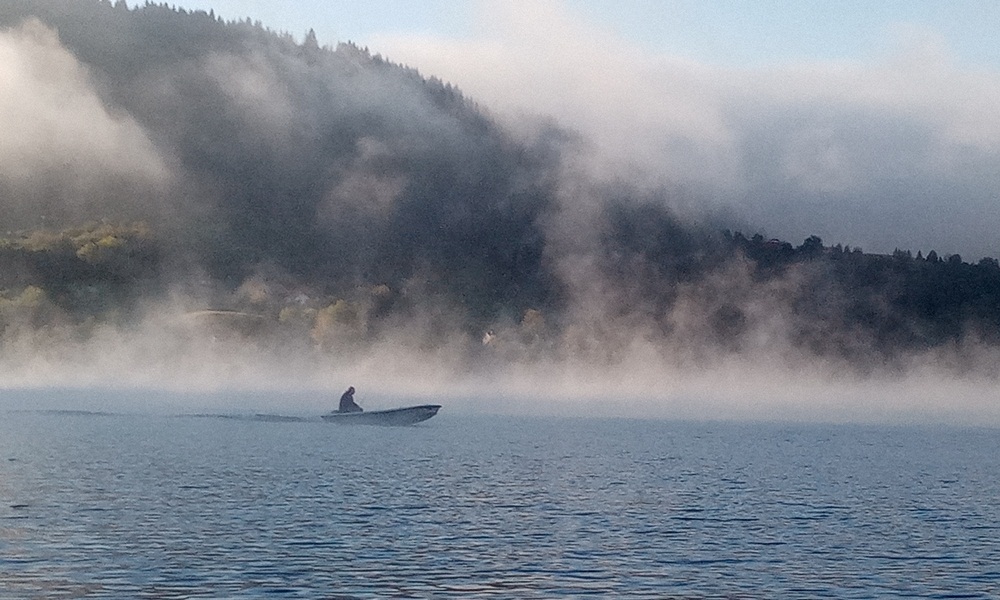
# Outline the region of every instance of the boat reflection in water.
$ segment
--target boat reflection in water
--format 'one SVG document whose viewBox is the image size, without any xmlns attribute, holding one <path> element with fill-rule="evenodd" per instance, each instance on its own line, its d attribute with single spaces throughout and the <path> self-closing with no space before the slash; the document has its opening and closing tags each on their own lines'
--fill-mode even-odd
<svg viewBox="0 0 1000 600">
<path fill-rule="evenodd" d="M 403 426 L 415 424 L 431 418 L 436 415 L 441 406 L 429 404 L 386 410 L 359 412 L 341 412 L 335 411 L 321 416 L 326 421 L 341 424 L 357 424 L 395 426 Z"/>
</svg>

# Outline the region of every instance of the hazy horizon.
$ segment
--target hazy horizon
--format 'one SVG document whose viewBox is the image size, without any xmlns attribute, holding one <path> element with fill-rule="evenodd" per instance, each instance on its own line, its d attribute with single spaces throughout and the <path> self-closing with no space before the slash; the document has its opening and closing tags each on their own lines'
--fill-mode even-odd
<svg viewBox="0 0 1000 600">
<path fill-rule="evenodd" d="M 253 391 L 293 395 L 295 409 L 320 408 L 338 391 L 352 384 L 374 401 L 445 397 L 460 411 L 665 418 L 1000 424 L 1000 397 L 994 368 L 1000 350 L 970 331 L 951 341 L 886 357 L 877 341 L 845 319 L 846 291 L 824 287 L 824 267 L 803 262 L 765 279 L 746 258 L 707 260 L 718 229 L 729 228 L 800 242 L 809 235 L 883 254 L 898 248 L 961 254 L 966 262 L 1000 254 L 1000 211 L 993 210 L 1000 187 L 1000 72 L 954 60 L 934 36 L 918 30 L 879 60 L 733 67 L 649 54 L 558 3 L 488 3 L 486 35 L 471 40 L 387 35 L 372 52 L 418 69 L 420 76 L 349 47 L 331 53 L 198 16 L 148 9 L 146 22 L 102 8 L 119 29 L 107 36 L 101 22 L 51 24 L 32 17 L 0 30 L 0 128 L 0 182 L 6 231 L 68 227 L 89 220 L 148 223 L 164 243 L 161 270 L 148 282 L 157 293 L 108 318 L 72 321 L 52 298 L 13 291 L 3 304 L 0 388 L 134 389 L 203 394 L 241 391 L 255 410 Z M 327 301 L 324 290 L 339 289 L 365 326 L 393 301 L 406 308 L 366 339 L 355 329 L 319 331 L 299 313 L 301 340 L 284 345 L 243 337 L 225 338 L 189 316 L 194 311 L 243 302 L 275 317 L 298 296 Z M 82 305 L 101 292 L 96 284 L 65 291 L 61 300 Z M 668 237 L 703 271 L 656 258 L 673 248 Z M 831 339 L 842 354 L 811 353 Z M 817 296 L 818 315 L 797 308 Z M 159 27 L 157 17 L 189 28 Z"/>
</svg>

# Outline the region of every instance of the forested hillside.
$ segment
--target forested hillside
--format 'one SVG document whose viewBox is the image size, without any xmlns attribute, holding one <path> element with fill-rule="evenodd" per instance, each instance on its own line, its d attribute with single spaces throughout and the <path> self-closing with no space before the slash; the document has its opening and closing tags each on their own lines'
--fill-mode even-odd
<svg viewBox="0 0 1000 600">
<path fill-rule="evenodd" d="M 310 34 L 302 44 L 259 23 L 222 21 L 213 15 L 152 4 L 133 9 L 105 0 L 7 0 L 0 5 L 0 50 L 15 69 L 9 86 L 24 102 L 5 101 L 9 139 L 0 145 L 0 330 L 9 348 L 29 331 L 48 331 L 52 340 L 84 339 L 98 326 L 133 327 L 163 298 L 182 296 L 185 309 L 217 330 L 319 353 L 353 352 L 404 329 L 417 332 L 420 347 L 457 343 L 516 359 L 540 356 L 622 362 L 637 339 L 658 349 L 665 361 L 683 364 L 765 351 L 822 357 L 861 372 L 900 366 L 914 353 L 971 342 L 1000 347 L 1000 268 L 993 258 L 975 262 L 905 250 L 886 257 L 809 238 L 799 245 L 731 232 L 729 222 L 676 217 L 668 193 L 592 182 L 570 167 L 578 138 L 553 126 L 516 137 L 455 87 L 351 44 L 322 48 Z"/>
</svg>

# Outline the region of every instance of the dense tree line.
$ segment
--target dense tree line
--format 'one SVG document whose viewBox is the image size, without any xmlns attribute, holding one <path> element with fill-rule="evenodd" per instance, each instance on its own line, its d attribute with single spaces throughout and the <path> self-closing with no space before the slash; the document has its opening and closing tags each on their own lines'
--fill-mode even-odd
<svg viewBox="0 0 1000 600">
<path fill-rule="evenodd" d="M 7 0 L 0 4 L 0 34 L 34 19 L 57 32 L 60 44 L 78 61 L 111 119 L 133 118 L 171 176 L 155 186 L 107 177 L 109 184 L 88 188 L 52 172 L 27 192 L 0 178 L 0 203 L 7 207 L 38 203 L 29 216 L 7 210 L 0 245 L 0 293 L 7 330 L 13 322 L 80 324 L 112 319 L 125 324 L 144 302 L 184 286 L 204 304 L 199 319 L 221 320 L 257 335 L 287 336 L 322 349 L 370 341 L 415 315 L 435 315 L 427 331 L 460 331 L 473 345 L 509 334 L 525 346 L 572 353 L 571 337 L 589 320 L 588 336 L 599 336 L 602 323 L 668 348 L 699 347 L 736 353 L 754 350 L 771 338 L 779 314 L 783 341 L 803 352 L 844 360 L 860 368 L 971 338 L 1000 345 L 1000 268 L 993 258 L 970 265 L 957 256 L 901 252 L 878 256 L 809 237 L 801 245 L 723 230 L 724 225 L 678 219 L 665 196 L 579 184 L 582 205 L 599 207 L 577 228 L 563 226 L 575 198 L 562 185 L 564 159 L 575 137 L 555 128 L 541 129 L 532 140 L 517 139 L 454 87 L 351 44 L 323 47 L 312 33 L 301 42 L 248 20 L 227 22 L 202 11 L 188 12 L 153 3 L 132 9 L 111 0 Z M 613 355 L 614 342 L 599 338 L 597 345 Z M 583 302 L 587 293 L 599 294 L 601 302 Z"/>
<path fill-rule="evenodd" d="M 892 255 L 872 254 L 838 244 L 829 247 L 817 236 L 810 236 L 799 245 L 754 234 L 681 225 L 662 205 L 612 204 L 606 215 L 603 270 L 627 291 L 616 296 L 616 310 L 624 314 L 642 312 L 650 315 L 665 343 L 676 333 L 676 312 L 683 293 L 700 305 L 701 336 L 716 346 L 736 352 L 750 350 L 753 337 L 761 332 L 760 321 L 771 315 L 780 315 L 789 342 L 804 353 L 844 360 L 861 369 L 879 368 L 919 352 L 972 340 L 992 345 L 1000 345 L 1000 263 L 989 256 L 971 265 L 956 254 L 941 258 L 932 250 L 926 255 L 897 249 Z"/>
<path fill-rule="evenodd" d="M 749 239 L 737 233 L 725 235 L 728 244 L 752 259 L 763 277 L 775 277 L 784 270 L 799 267 L 807 276 L 797 308 L 814 322 L 832 321 L 837 328 L 858 331 L 869 337 L 879 351 L 888 354 L 909 350 L 920 350 L 958 341 L 971 333 L 991 344 L 1000 343 L 1000 266 L 995 258 L 984 258 L 975 264 L 965 263 L 958 254 L 942 259 L 932 249 L 925 258 L 919 250 L 915 258 L 911 251 L 896 250 L 892 255 L 867 254 L 858 249 L 851 250 L 840 245 L 824 246 L 820 238 L 813 236 L 794 248 L 789 244 L 756 236 Z M 810 297 L 810 290 L 823 289 L 840 298 L 836 311 L 824 298 Z"/>
<path fill-rule="evenodd" d="M 603 273 L 628 292 L 614 297 L 618 315 L 640 314 L 661 325 L 660 341 L 670 345 L 674 333 L 668 324 L 686 287 L 706 286 L 698 297 L 705 305 L 702 344 L 735 352 L 747 350 L 746 339 L 754 333 L 750 304 L 762 298 L 791 323 L 790 342 L 802 352 L 844 360 L 862 369 L 884 366 L 913 353 L 960 342 L 968 336 L 991 345 L 1000 345 L 1000 263 L 989 257 L 970 265 L 954 255 L 944 258 L 898 250 L 892 255 L 872 254 L 838 245 L 826 246 L 814 235 L 798 246 L 758 235 L 684 228 L 663 209 L 648 206 L 629 211 L 619 206 L 607 214 Z M 76 326 L 126 318 L 146 299 L 161 293 L 168 241 L 154 235 L 145 224 L 118 225 L 95 223 L 62 231 L 31 231 L 0 239 L 0 298 L 3 302 L 4 328 L 20 320 L 18 327 Z M 403 291 L 384 284 L 356 286 L 335 291 L 316 282 L 256 275 L 215 300 L 214 310 L 200 315 L 221 329 L 261 336 L 270 335 L 323 349 L 362 345 L 375 339 L 412 309 Z M 523 338 L 535 343 L 559 339 L 570 325 L 559 297 L 535 292 L 542 301 L 508 324 Z M 446 314 L 451 325 L 462 325 L 474 338 L 489 325 L 459 311 Z M 727 282 L 734 263 L 745 269 L 751 285 Z M 473 300 L 515 312 L 505 298 L 483 295 Z M 785 292 L 774 296 L 775 284 Z"/>
</svg>

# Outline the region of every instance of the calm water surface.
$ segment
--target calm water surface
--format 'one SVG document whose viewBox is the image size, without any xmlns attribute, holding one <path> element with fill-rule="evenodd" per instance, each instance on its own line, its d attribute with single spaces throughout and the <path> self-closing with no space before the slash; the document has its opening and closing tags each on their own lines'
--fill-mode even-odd
<svg viewBox="0 0 1000 600">
<path fill-rule="evenodd" d="M 16 412 L 0 413 L 0 597 L 7 598 L 318 598 L 539 598 L 566 597 L 703 598 L 1000 598 L 1000 431 L 956 428 L 706 424 L 635 421 L 460 417 L 443 412 L 430 422 L 410 428 L 340 427 L 320 422 L 272 422 L 216 418 Z"/>
</svg>

